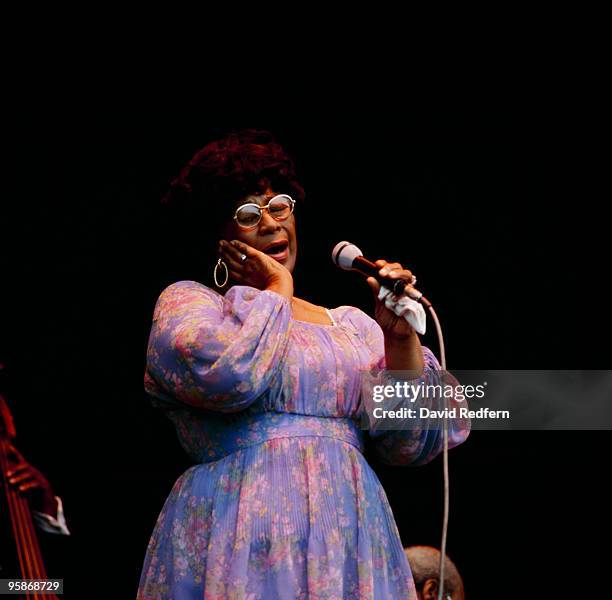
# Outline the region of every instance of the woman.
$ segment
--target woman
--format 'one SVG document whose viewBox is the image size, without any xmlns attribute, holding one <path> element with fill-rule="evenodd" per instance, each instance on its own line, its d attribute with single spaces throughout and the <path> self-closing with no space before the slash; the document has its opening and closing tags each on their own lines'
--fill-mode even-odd
<svg viewBox="0 0 612 600">
<path fill-rule="evenodd" d="M 324 308 L 294 296 L 293 275 L 298 250 L 294 206 L 304 195 L 290 159 L 268 133 L 247 130 L 212 143 L 196 154 L 172 186 L 177 191 L 205 210 L 190 222 L 216 229 L 218 260 L 213 264 L 216 290 L 195 281 L 178 281 L 163 291 L 156 305 L 148 348 L 145 389 L 175 424 L 182 444 L 196 464 L 179 477 L 160 515 L 148 547 L 138 593 L 138 599 L 367 599 L 416 598 L 412 576 L 384 490 L 363 456 L 364 433 L 357 424 L 363 409 L 362 374 L 382 368 L 416 370 L 424 381 L 435 380 L 438 363 L 409 324 L 377 301 L 375 321 L 355 307 Z M 383 432 L 375 438 L 376 452 L 386 463 L 401 465 L 426 463 L 441 451 L 442 437 L 439 429 Z M 382 275 L 410 280 L 413 275 L 399 264 L 378 260 Z M 449 429 L 449 446 L 456 446 L 467 437 L 466 423 L 452 422 Z M 372 278 L 368 282 L 376 294 L 379 284 Z"/>
</svg>

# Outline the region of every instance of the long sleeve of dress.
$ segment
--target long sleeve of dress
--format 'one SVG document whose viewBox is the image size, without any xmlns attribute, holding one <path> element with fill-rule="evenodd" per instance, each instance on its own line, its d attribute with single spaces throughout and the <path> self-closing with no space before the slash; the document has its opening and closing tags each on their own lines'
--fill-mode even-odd
<svg viewBox="0 0 612 600">
<path fill-rule="evenodd" d="M 233 286 L 224 297 L 197 282 L 183 281 L 171 285 L 163 291 L 156 304 L 148 347 L 144 389 L 153 397 L 165 404 L 182 403 L 193 407 L 222 412 L 235 412 L 246 408 L 264 392 L 278 374 L 287 351 L 291 313 L 289 301 L 275 292 L 258 290 L 247 286 Z"/>
<path fill-rule="evenodd" d="M 405 466 L 410 465 L 415 466 L 425 464 L 434 459 L 443 450 L 443 420 L 440 418 L 404 419 L 397 430 L 370 430 L 370 436 L 374 443 L 375 452 L 382 462 L 391 465 Z M 387 385 L 395 383 L 389 374 L 384 372 L 386 367 L 383 332 L 375 321 L 368 317 L 365 326 L 365 341 L 372 353 L 373 362 L 372 369 L 364 374 L 364 382 L 362 389 L 364 411 L 367 404 L 366 400 L 370 400 L 369 407 L 373 408 L 371 402 L 373 385 Z M 448 373 L 442 374 L 440 364 L 429 348 L 422 347 L 424 362 L 424 371 L 421 377 L 411 382 L 415 386 L 426 386 L 459 383 Z M 461 444 L 468 437 L 471 425 L 469 418 L 448 418 L 448 448 Z M 406 401 L 401 404 L 418 411 L 422 408 L 441 411 L 444 407 L 443 397 L 419 397 L 412 403 Z M 455 397 L 445 398 L 448 409 L 467 407 L 465 401 L 458 402 Z"/>
</svg>

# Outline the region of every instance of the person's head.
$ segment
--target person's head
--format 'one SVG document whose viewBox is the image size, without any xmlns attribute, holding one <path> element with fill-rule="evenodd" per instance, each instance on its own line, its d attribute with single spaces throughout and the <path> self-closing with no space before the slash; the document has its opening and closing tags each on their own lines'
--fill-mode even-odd
<svg viewBox="0 0 612 600">
<path fill-rule="evenodd" d="M 415 546 L 404 549 L 411 568 L 419 600 L 437 600 L 439 587 L 439 571 L 440 551 L 432 547 L 422 546 Z M 445 562 L 444 600 L 447 600 L 447 595 L 450 600 L 464 600 L 465 596 L 463 583 L 460 575 L 454 563 L 446 555 Z"/>
<path fill-rule="evenodd" d="M 293 272 L 297 256 L 297 243 L 293 205 L 302 201 L 305 195 L 304 190 L 297 178 L 293 162 L 269 132 L 250 129 L 232 133 L 210 143 L 195 154 L 171 185 L 171 190 L 164 199 L 166 203 L 179 208 L 179 233 L 190 238 L 189 261 L 195 263 L 200 280 L 213 272 L 218 241 L 238 239 L 261 251 L 266 251 Z M 268 209 L 258 209 L 267 205 L 274 198 Z M 278 242 L 280 247 L 268 248 Z"/>
</svg>

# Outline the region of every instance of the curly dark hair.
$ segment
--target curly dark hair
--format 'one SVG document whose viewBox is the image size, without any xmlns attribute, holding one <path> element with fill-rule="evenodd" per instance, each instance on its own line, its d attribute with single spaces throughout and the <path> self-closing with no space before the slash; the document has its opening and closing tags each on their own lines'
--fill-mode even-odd
<svg viewBox="0 0 612 600">
<path fill-rule="evenodd" d="M 212 261 L 219 233 L 224 224 L 231 218 L 236 202 L 248 195 L 264 193 L 267 188 L 290 195 L 301 202 L 306 194 L 297 177 L 293 161 L 269 131 L 248 129 L 229 133 L 224 137 L 211 142 L 198 151 L 170 184 L 170 188 L 162 199 L 162 203 L 169 212 L 171 234 L 179 237 L 171 241 L 172 246 L 179 249 L 179 260 L 184 261 L 192 257 L 197 261 L 198 272 L 202 273 L 205 261 Z M 192 254 L 197 246 L 196 257 Z"/>
<path fill-rule="evenodd" d="M 263 193 L 268 187 L 288 193 L 298 200 L 303 200 L 305 195 L 304 190 L 297 178 L 293 162 L 268 131 L 248 129 L 228 134 L 225 138 L 213 141 L 197 152 L 171 183 L 171 190 L 163 197 L 163 202 L 172 202 L 179 196 L 183 197 L 187 194 L 195 197 L 196 202 L 231 204 L 250 194 Z"/>
</svg>

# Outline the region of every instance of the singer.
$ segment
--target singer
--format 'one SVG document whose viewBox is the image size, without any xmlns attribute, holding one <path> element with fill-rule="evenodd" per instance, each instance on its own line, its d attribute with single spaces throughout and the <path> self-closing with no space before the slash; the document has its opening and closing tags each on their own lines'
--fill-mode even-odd
<svg viewBox="0 0 612 600">
<path fill-rule="evenodd" d="M 166 200 L 181 218 L 179 235 L 194 245 L 182 255 L 197 259 L 201 281 L 180 280 L 163 290 L 156 304 L 148 347 L 144 386 L 154 405 L 166 413 L 176 427 L 181 444 L 195 463 L 177 480 L 159 516 L 146 553 L 138 591 L 139 600 L 412 599 L 417 598 L 411 572 L 385 492 L 363 454 L 365 432 L 360 429 L 362 375 L 382 368 L 415 370 L 424 384 L 434 383 L 439 364 L 409 324 L 376 299 L 375 320 L 355 307 L 324 308 L 294 295 L 294 270 L 298 253 L 296 214 L 305 195 L 290 158 L 268 132 L 245 130 L 212 142 L 195 154 L 172 185 Z M 383 431 L 373 438 L 378 457 L 392 465 L 418 465 L 432 460 L 443 448 L 440 427 L 415 431 Z M 399 263 L 377 260 L 383 276 L 411 280 L 412 274 Z M 449 422 L 449 447 L 465 441 L 470 428 L 463 420 Z M 379 282 L 367 279 L 376 298 Z"/>
</svg>

